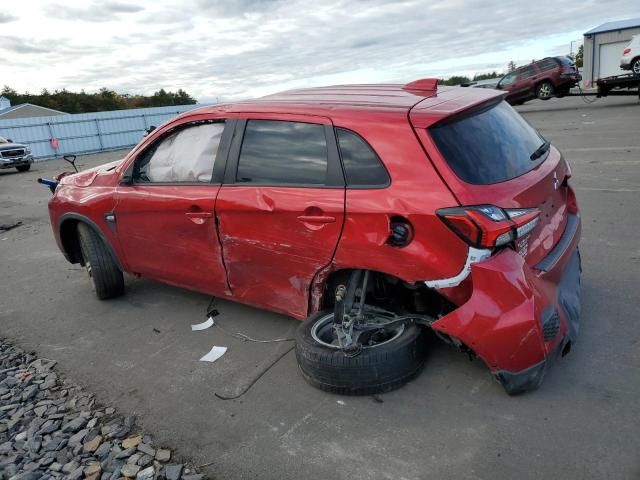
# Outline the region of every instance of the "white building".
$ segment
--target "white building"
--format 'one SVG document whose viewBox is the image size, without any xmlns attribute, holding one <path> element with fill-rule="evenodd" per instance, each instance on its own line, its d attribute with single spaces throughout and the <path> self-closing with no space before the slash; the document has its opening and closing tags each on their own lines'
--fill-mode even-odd
<svg viewBox="0 0 640 480">
<path fill-rule="evenodd" d="M 590 86 L 599 78 L 628 73 L 620 69 L 620 60 L 623 51 L 633 36 L 640 34 L 640 17 L 631 19 L 605 23 L 585 33 L 584 37 L 583 80 L 586 86 Z"/>
</svg>

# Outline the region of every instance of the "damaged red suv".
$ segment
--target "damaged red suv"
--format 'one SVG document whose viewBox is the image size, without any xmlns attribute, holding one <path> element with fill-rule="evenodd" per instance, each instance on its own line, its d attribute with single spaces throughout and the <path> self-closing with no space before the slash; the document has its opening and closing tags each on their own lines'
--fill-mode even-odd
<svg viewBox="0 0 640 480">
<path fill-rule="evenodd" d="M 492 90 L 438 87 L 436 80 L 426 79 L 403 85 L 358 85 L 295 90 L 251 101 L 202 108 L 185 113 L 151 132 L 123 160 L 60 178 L 48 207 L 57 244 L 70 262 L 84 264 L 101 300 L 123 294 L 125 272 L 304 319 L 297 332 L 296 352 L 302 375 L 313 385 L 333 392 L 363 394 L 393 389 L 417 375 L 425 360 L 427 331 L 483 361 L 510 395 L 538 387 L 555 358 L 568 352 L 577 334 L 580 309 L 580 214 L 569 180 L 572 172 L 562 155 L 503 100 L 504 93 Z"/>
</svg>

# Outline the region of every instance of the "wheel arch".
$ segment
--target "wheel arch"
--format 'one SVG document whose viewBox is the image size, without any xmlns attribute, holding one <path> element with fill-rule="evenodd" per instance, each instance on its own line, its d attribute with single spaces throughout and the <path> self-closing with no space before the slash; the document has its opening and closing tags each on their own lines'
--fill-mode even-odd
<svg viewBox="0 0 640 480">
<path fill-rule="evenodd" d="M 106 246 L 110 254 L 120 270 L 124 271 L 122 264 L 111 243 L 102 230 L 93 220 L 81 214 L 75 213 L 67 213 L 61 216 L 59 223 L 59 230 L 60 240 L 66 256 L 71 263 L 82 263 L 82 257 L 77 229 L 78 224 L 83 223 L 95 231 Z"/>
<path fill-rule="evenodd" d="M 359 268 L 351 267 L 345 267 L 335 268 L 335 264 L 332 268 L 326 268 L 318 273 L 313 280 L 310 291 L 311 292 L 308 312 L 309 316 L 314 314 L 321 310 L 333 308 L 335 301 L 335 290 L 339 284 L 346 283 L 349 279 L 352 272 Z M 424 292 L 428 291 L 429 298 L 439 303 L 443 306 L 449 305 L 451 309 L 456 307 L 442 293 L 419 282 L 413 284 L 397 276 L 387 272 L 372 269 L 362 268 L 362 270 L 367 270 L 373 274 L 382 276 L 396 288 L 408 292 L 413 292 L 420 290 Z"/>
</svg>

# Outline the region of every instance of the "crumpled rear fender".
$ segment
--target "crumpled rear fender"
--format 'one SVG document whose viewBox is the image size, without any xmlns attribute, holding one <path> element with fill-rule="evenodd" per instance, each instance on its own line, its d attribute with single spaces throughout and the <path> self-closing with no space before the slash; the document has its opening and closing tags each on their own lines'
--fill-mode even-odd
<svg viewBox="0 0 640 480">
<path fill-rule="evenodd" d="M 488 366 L 492 371 L 505 370 L 515 372 L 523 370 L 545 359 L 545 348 L 539 320 L 544 304 L 549 302 L 544 294 L 535 290 L 536 279 L 522 257 L 513 250 L 505 250 L 489 259 L 472 265 L 471 272 L 473 287 L 471 296 L 468 301 L 452 312 L 432 324 L 433 329 L 461 341 L 475 352 Z"/>
</svg>

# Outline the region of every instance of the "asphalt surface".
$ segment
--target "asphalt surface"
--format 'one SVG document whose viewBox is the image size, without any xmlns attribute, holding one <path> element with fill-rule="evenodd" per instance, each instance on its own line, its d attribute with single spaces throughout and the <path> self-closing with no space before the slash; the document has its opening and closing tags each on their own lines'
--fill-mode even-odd
<svg viewBox="0 0 640 480">
<path fill-rule="evenodd" d="M 573 182 L 583 214 L 583 312 L 580 336 L 569 355 L 557 363 L 540 390 L 518 397 L 508 397 L 482 364 L 444 345 L 435 345 L 423 373 L 406 387 L 379 397 L 345 397 L 319 392 L 302 381 L 291 351 L 271 368 L 267 368 L 292 345 L 288 343 L 262 344 L 240 341 L 217 328 L 191 333 L 189 325 L 203 321 L 208 297 L 142 279 L 128 278 L 126 296 L 102 303 L 95 298 L 82 268 L 67 264 L 54 243 L 46 209 L 49 192 L 34 180 L 66 168 L 61 161 L 43 162 L 27 173 L 0 172 L 0 224 L 20 220 L 24 225 L 0 235 L 0 334 L 55 361 L 70 378 L 87 386 L 104 404 L 115 404 L 123 414 L 135 414 L 157 440 L 194 459 L 196 465 L 212 462 L 204 470 L 217 479 L 307 479 L 476 479 L 519 478 L 640 479 L 640 305 L 637 289 L 640 279 L 640 105 L 634 97 L 604 99 L 587 106 L 579 97 L 533 102 L 518 109 L 562 151 L 574 170 Z M 297 324 L 293 319 L 220 300 L 218 321 L 224 329 L 263 339 L 292 336 Z M 213 345 L 228 346 L 228 352 L 214 365 L 198 361 Z M 118 157 L 122 151 L 79 159 L 89 167 Z M 221 400 L 213 394 L 238 395 L 255 381 L 252 387 L 236 400 Z"/>
</svg>

